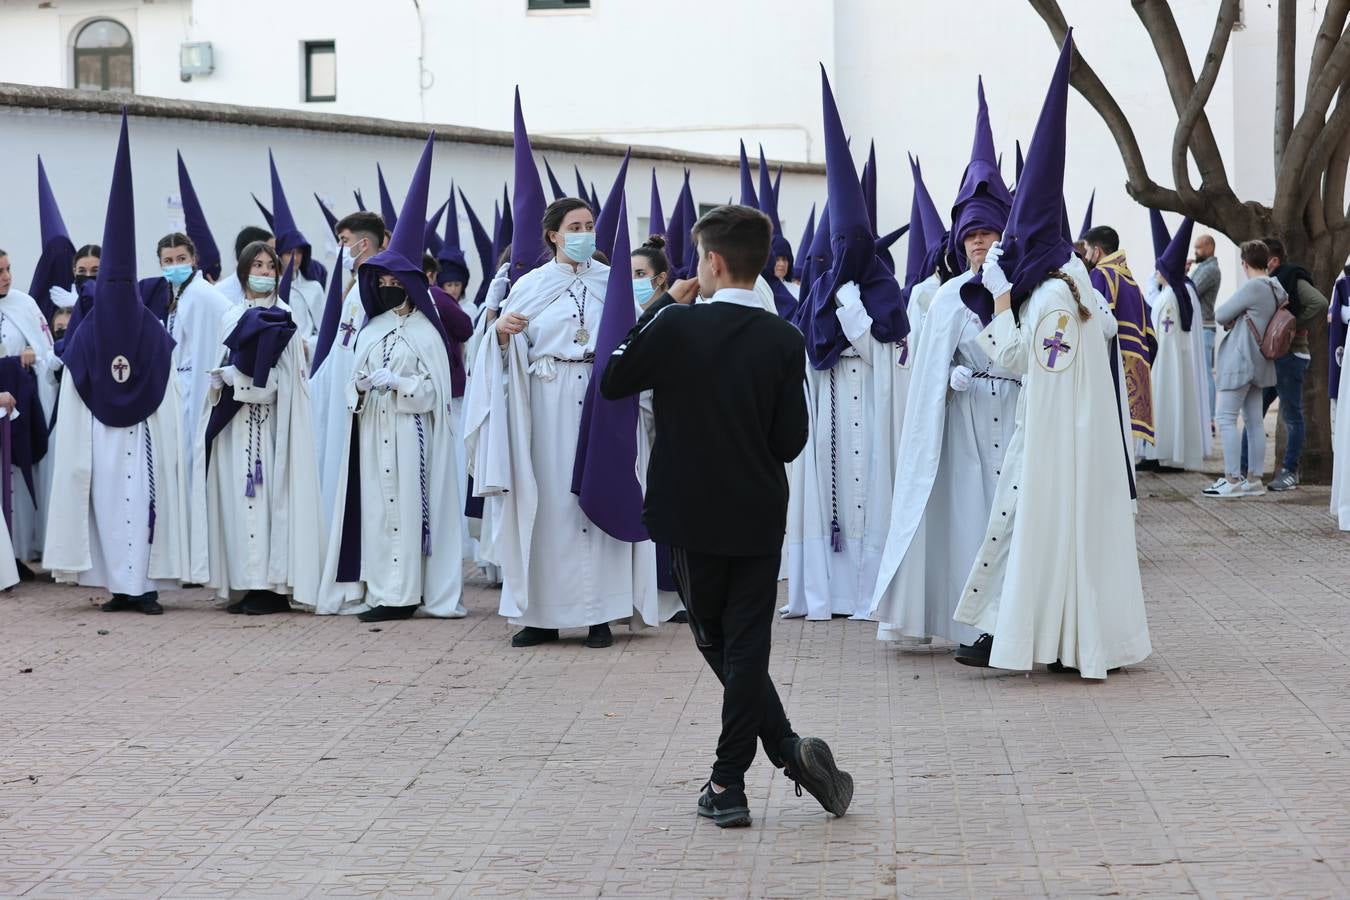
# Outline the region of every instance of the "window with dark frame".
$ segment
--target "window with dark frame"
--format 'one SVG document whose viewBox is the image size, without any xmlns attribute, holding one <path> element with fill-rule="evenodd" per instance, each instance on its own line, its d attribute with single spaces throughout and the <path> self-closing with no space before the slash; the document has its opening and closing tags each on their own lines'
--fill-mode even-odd
<svg viewBox="0 0 1350 900">
<path fill-rule="evenodd" d="M 590 9 L 590 0 L 527 0 L 527 11 L 554 10 Z"/>
<path fill-rule="evenodd" d="M 116 20 L 104 18 L 91 21 L 81 27 L 75 39 L 73 51 L 74 85 L 76 89 L 132 93 L 134 88 L 133 47 L 130 33 L 126 27 Z"/>
<path fill-rule="evenodd" d="M 331 102 L 336 100 L 336 54 L 334 41 L 308 41 L 304 43 L 305 102 Z"/>
</svg>

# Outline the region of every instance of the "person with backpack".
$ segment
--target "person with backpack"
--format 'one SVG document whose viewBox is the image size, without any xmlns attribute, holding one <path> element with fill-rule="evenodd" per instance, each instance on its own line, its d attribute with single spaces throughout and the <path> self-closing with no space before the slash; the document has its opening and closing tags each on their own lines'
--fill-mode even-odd
<svg viewBox="0 0 1350 900">
<path fill-rule="evenodd" d="M 1276 278 L 1266 275 L 1270 252 L 1264 242 L 1252 241 L 1241 245 L 1241 263 L 1248 280 L 1215 310 L 1216 321 L 1229 331 L 1216 350 L 1216 418 L 1222 446 L 1225 474 L 1204 490 L 1204 495 L 1223 499 L 1266 494 L 1262 481 L 1265 452 L 1262 399 L 1264 390 L 1276 384 L 1275 358 L 1286 354 L 1293 337 L 1294 318 L 1288 309 L 1288 296 Z M 1243 415 L 1249 464 L 1244 470 L 1242 449 L 1244 434 L 1236 427 L 1239 413 Z"/>
</svg>

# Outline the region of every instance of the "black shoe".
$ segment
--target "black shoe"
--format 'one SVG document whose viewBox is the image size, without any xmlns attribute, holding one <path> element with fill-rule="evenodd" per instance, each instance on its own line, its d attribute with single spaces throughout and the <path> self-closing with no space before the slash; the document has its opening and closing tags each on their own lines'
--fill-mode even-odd
<svg viewBox="0 0 1350 900">
<path fill-rule="evenodd" d="M 850 806 L 853 795 L 854 787 L 852 776 L 837 767 L 828 744 L 820 738 L 807 737 L 797 739 L 787 758 L 784 770 L 785 774 L 796 783 L 796 795 L 801 796 L 803 788 L 819 801 L 823 808 L 837 817 L 842 817 Z"/>
<path fill-rule="evenodd" d="M 156 591 L 152 591 L 142 595 L 134 600 L 134 608 L 146 615 L 160 615 L 164 612 L 163 608 L 158 601 L 158 595 Z"/>
<path fill-rule="evenodd" d="M 245 597 L 237 601 L 226 606 L 225 611 L 230 614 L 243 614 L 245 610 L 246 605 L 250 599 L 250 595 L 246 595 Z"/>
<path fill-rule="evenodd" d="M 107 612 L 130 611 L 139 609 L 138 599 L 124 594 L 113 594 L 112 598 L 101 605 L 100 610 Z"/>
<path fill-rule="evenodd" d="M 418 605 L 408 606 L 376 606 L 357 615 L 357 619 L 362 622 L 367 623 L 402 620 L 412 618 Z"/>
<path fill-rule="evenodd" d="M 268 591 L 258 591 L 244 601 L 242 613 L 249 616 L 255 616 L 289 612 L 291 608 L 287 597 Z M 406 607 L 411 610 L 416 607 Z"/>
<path fill-rule="evenodd" d="M 559 640 L 559 633 L 557 629 L 546 629 L 527 626 L 512 636 L 511 645 L 516 648 L 531 647 Z"/>
<path fill-rule="evenodd" d="M 719 793 L 713 792 L 711 780 L 706 784 L 697 804 L 697 811 L 699 816 L 711 819 L 720 828 L 747 827 L 753 824 L 744 790 L 736 788 L 728 788 Z"/>
<path fill-rule="evenodd" d="M 668 621 L 669 623 L 678 624 L 687 624 L 689 621 L 688 612 L 682 609 L 674 614 Z"/>
<path fill-rule="evenodd" d="M 955 661 L 966 666 L 989 668 L 993 640 L 993 636 L 987 633 L 982 635 L 971 645 L 961 644 L 954 655 Z"/>
<path fill-rule="evenodd" d="M 1047 671 L 1056 674 L 1081 674 L 1080 669 L 1073 667 L 1065 666 L 1058 660 L 1047 665 Z M 1116 667 L 1108 670 L 1108 674 L 1114 674 L 1121 671 L 1121 667 Z"/>
<path fill-rule="evenodd" d="M 21 582 L 30 582 L 36 580 L 36 575 L 34 571 L 23 562 L 16 559 L 15 562 L 19 577 Z"/>
<path fill-rule="evenodd" d="M 611 630 L 608 624 L 591 625 L 587 637 L 583 645 L 588 648 L 606 648 L 612 646 L 613 642 L 613 638 Z"/>
<path fill-rule="evenodd" d="M 1158 472 L 1160 464 L 1157 460 L 1147 459 L 1138 461 L 1135 467 L 1137 472 Z"/>
</svg>

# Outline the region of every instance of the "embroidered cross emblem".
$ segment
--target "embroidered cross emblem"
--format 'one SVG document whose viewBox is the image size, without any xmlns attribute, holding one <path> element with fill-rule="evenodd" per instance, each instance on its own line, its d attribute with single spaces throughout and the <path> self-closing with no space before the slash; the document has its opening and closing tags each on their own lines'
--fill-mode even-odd
<svg viewBox="0 0 1350 900">
<path fill-rule="evenodd" d="M 339 328 L 343 333 L 343 337 L 342 344 L 344 347 L 348 346 L 351 338 L 357 330 L 353 323 L 353 319 L 349 318 L 347 321 L 340 324 Z"/>
<path fill-rule="evenodd" d="M 908 354 L 909 350 L 908 345 L 908 336 L 902 338 L 899 345 L 900 346 L 899 365 L 904 366 L 908 363 Z"/>
<path fill-rule="evenodd" d="M 1053 370 L 1061 352 L 1066 354 L 1072 349 L 1070 344 L 1064 341 L 1064 330 L 1067 325 L 1067 316 L 1061 316 L 1054 337 L 1043 339 L 1043 349 L 1048 349 L 1047 367 Z"/>
<path fill-rule="evenodd" d="M 130 365 L 125 356 L 119 355 L 112 362 L 111 367 L 113 378 L 119 384 L 124 383 L 129 379 Z"/>
<path fill-rule="evenodd" d="M 1165 334 L 1166 333 L 1170 333 L 1170 327 L 1174 324 L 1174 320 L 1170 317 L 1169 313 L 1163 320 L 1162 324 L 1163 324 Z"/>
</svg>

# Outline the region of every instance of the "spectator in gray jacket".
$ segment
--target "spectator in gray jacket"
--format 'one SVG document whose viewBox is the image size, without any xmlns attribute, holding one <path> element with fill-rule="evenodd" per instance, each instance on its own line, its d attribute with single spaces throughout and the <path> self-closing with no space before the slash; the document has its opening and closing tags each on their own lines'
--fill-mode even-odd
<svg viewBox="0 0 1350 900">
<path fill-rule="evenodd" d="M 1217 405 L 1215 415 L 1222 444 L 1225 475 L 1204 491 L 1205 496 L 1228 498 L 1259 495 L 1267 492 L 1261 481 L 1265 452 L 1265 435 L 1263 424 L 1262 391 L 1276 383 L 1275 364 L 1261 353 L 1260 342 L 1278 306 L 1287 300 L 1286 292 L 1276 279 L 1266 275 L 1270 249 L 1263 242 L 1253 241 L 1241 245 L 1242 267 L 1249 280 L 1215 309 L 1215 319 L 1229 331 L 1216 353 Z M 1236 427 L 1239 412 L 1244 419 L 1249 465 L 1244 476 L 1242 457 L 1243 433 Z"/>
<path fill-rule="evenodd" d="M 1215 409 L 1215 397 L 1216 385 L 1214 372 L 1216 335 L 1215 320 L 1215 308 L 1221 281 L 1221 272 L 1215 256 L 1216 245 L 1212 235 L 1203 234 L 1196 238 L 1193 248 L 1193 263 L 1188 274 L 1195 287 L 1201 308 L 1204 329 L 1203 333 L 1210 404 L 1211 410 Z"/>
</svg>

